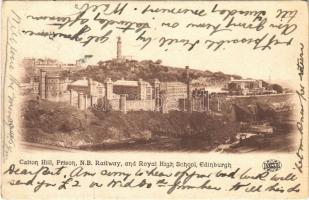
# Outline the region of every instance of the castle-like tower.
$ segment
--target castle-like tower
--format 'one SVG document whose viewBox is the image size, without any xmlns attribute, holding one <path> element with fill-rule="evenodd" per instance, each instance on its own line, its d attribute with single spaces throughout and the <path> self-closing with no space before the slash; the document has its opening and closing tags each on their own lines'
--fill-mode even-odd
<svg viewBox="0 0 309 200">
<path fill-rule="evenodd" d="M 41 70 L 40 72 L 40 76 L 39 89 L 39 93 L 40 99 L 46 99 L 46 95 L 47 97 L 46 92 L 46 72 Z"/>
<path fill-rule="evenodd" d="M 186 66 L 185 68 L 186 72 L 187 90 L 187 95 L 188 107 L 187 111 L 192 112 L 191 97 L 191 86 L 190 71 L 189 66 Z"/>
<path fill-rule="evenodd" d="M 118 37 L 117 44 L 117 60 L 120 60 L 122 56 L 121 55 L 121 47 L 122 49 L 121 45 L 122 47 L 121 41 L 121 37 Z"/>
</svg>

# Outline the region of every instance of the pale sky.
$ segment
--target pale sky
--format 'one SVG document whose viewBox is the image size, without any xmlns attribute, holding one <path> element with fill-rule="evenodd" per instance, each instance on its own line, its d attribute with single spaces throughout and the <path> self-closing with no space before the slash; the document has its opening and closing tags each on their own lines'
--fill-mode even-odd
<svg viewBox="0 0 309 200">
<path fill-rule="evenodd" d="M 162 14 L 158 15 L 148 14 L 144 15 L 133 13 L 133 8 L 140 10 L 149 4 L 139 2 L 130 2 L 124 15 L 112 17 L 103 16 L 109 19 L 138 21 L 139 22 L 148 22 L 152 25 L 152 30 L 147 30 L 147 36 L 151 35 L 155 40 L 144 49 L 140 50 L 142 43 L 135 40 L 139 34 L 132 31 L 125 33 L 121 33 L 118 29 L 114 29 L 112 34 L 107 42 L 103 44 L 97 43 L 91 43 L 85 47 L 78 43 L 61 38 L 56 38 L 53 40 L 37 36 L 32 37 L 21 35 L 22 56 L 26 57 L 45 58 L 52 58 L 57 59 L 63 62 L 72 62 L 88 54 L 93 55 L 90 64 L 96 63 L 100 60 L 108 60 L 116 57 L 116 48 L 117 36 L 122 37 L 122 55 L 131 56 L 137 60 L 149 59 L 154 60 L 161 59 L 164 65 L 179 67 L 184 67 L 188 65 L 192 68 L 201 70 L 220 71 L 224 73 L 242 75 L 245 79 L 246 77 L 268 80 L 270 76 L 272 80 L 293 80 L 297 75 L 297 58 L 299 55 L 299 45 L 306 33 L 296 30 L 292 35 L 294 38 L 291 45 L 287 47 L 280 46 L 276 46 L 271 50 L 252 50 L 253 45 L 238 44 L 233 46 L 228 44 L 223 48 L 216 51 L 208 50 L 202 44 L 189 51 L 179 45 L 168 47 L 167 51 L 163 48 L 158 47 L 158 41 L 161 36 L 189 39 L 193 41 L 198 39 L 202 40 L 211 39 L 228 39 L 261 36 L 260 32 L 257 36 L 254 30 L 244 31 L 238 28 L 230 32 L 220 32 L 210 38 L 207 29 L 188 30 L 180 26 L 192 22 L 204 23 L 208 22 L 217 23 L 216 18 L 199 18 L 186 15 L 180 15 Z M 15 10 L 18 14 L 24 18 L 22 25 L 23 30 L 49 31 L 53 30 L 47 23 L 35 24 L 33 20 L 28 20 L 24 17 L 30 14 L 38 16 L 45 15 L 66 16 L 75 11 L 73 2 L 49 2 L 50 6 L 54 6 L 58 9 L 36 9 L 36 7 L 25 9 L 21 3 Z M 199 2 L 193 5 L 188 2 L 183 2 L 184 6 L 176 2 L 163 4 L 162 2 L 154 2 L 153 7 L 183 7 L 195 9 L 204 8 L 207 12 L 214 6 L 215 2 L 206 3 L 204 2 Z M 246 9 L 259 10 L 259 4 L 244 2 L 232 3 L 223 2 L 219 4 L 223 8 L 234 6 L 240 9 L 246 3 L 248 7 Z M 167 22 L 180 22 L 179 29 L 161 28 L 160 23 Z M 301 19 L 297 17 L 292 20 L 300 26 L 304 25 Z M 279 38 L 281 33 L 266 29 L 271 34 L 277 34 Z M 276 9 L 268 9 L 269 15 L 276 13 Z M 74 27 L 70 29 L 63 29 L 63 31 L 75 32 Z M 94 33 L 101 35 L 105 33 L 108 29 Z M 274 2 L 269 2 L 270 7 L 276 4 Z M 290 36 L 282 39 L 287 40 Z M 49 5 L 45 1 L 44 5 Z M 119 2 L 113 2 L 114 5 Z"/>
</svg>

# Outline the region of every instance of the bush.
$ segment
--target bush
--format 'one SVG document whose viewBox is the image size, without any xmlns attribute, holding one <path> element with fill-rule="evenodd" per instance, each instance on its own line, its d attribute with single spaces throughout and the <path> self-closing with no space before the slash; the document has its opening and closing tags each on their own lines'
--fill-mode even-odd
<svg viewBox="0 0 309 200">
<path fill-rule="evenodd" d="M 271 84 L 272 89 L 276 91 L 278 93 L 282 93 L 283 91 L 283 90 L 282 86 L 281 86 L 277 84 L 273 84 L 272 86 Z"/>
<path fill-rule="evenodd" d="M 89 111 L 89 110 L 82 111 L 65 103 L 58 103 L 46 101 L 39 101 L 31 100 L 26 103 L 24 107 L 24 120 L 23 127 L 25 131 L 24 137 L 28 137 L 28 141 L 36 137 L 43 141 L 53 141 L 58 144 L 69 145 L 76 145 L 80 144 L 76 140 L 81 141 L 82 144 L 99 144 L 103 142 L 111 140 L 116 141 L 120 141 L 124 139 L 143 139 L 148 140 L 152 137 L 157 134 L 169 136 L 169 135 L 182 136 L 181 134 L 200 134 L 221 140 L 226 136 L 233 134 L 233 130 L 223 117 L 217 116 L 212 116 L 206 113 L 193 112 L 193 113 L 174 111 L 164 114 L 159 112 L 139 111 L 128 112 L 126 115 L 120 112 L 114 111 L 107 112 L 96 110 Z"/>
</svg>

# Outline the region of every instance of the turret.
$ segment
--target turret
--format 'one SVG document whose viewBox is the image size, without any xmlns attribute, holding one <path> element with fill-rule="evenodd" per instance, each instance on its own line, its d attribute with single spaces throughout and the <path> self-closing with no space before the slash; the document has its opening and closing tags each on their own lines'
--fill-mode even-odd
<svg viewBox="0 0 309 200">
<path fill-rule="evenodd" d="M 108 78 L 106 82 L 105 81 L 106 95 L 106 99 L 108 100 L 112 100 L 113 98 L 113 83 L 111 79 L 112 78 Z"/>
<path fill-rule="evenodd" d="M 42 71 L 41 69 L 40 74 L 40 82 L 39 82 L 40 84 L 39 89 L 39 93 L 40 99 L 45 99 L 46 97 L 46 71 Z"/>
<path fill-rule="evenodd" d="M 188 109 L 186 109 L 190 112 L 192 112 L 191 99 L 191 83 L 190 76 L 189 71 L 190 73 L 189 68 L 189 66 L 186 66 L 186 77 L 187 89 L 187 93 Z"/>
<path fill-rule="evenodd" d="M 140 99 L 143 100 L 145 100 L 147 95 L 146 93 L 147 87 L 147 83 L 141 79 L 139 79 L 138 82 L 138 86 L 140 95 Z"/>
<path fill-rule="evenodd" d="M 160 81 L 158 79 L 154 79 L 153 85 L 154 91 L 153 98 L 154 96 L 155 102 L 155 106 L 156 110 L 159 108 L 160 104 Z"/>
</svg>

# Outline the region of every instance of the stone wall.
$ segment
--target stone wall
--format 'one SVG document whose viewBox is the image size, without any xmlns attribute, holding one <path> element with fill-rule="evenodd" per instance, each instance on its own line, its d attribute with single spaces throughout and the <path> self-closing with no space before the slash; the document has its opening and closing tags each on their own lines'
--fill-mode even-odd
<svg viewBox="0 0 309 200">
<path fill-rule="evenodd" d="M 120 100 L 118 99 L 110 99 L 112 100 L 108 100 L 108 102 L 112 109 L 113 110 L 117 111 L 120 110 Z"/>
<path fill-rule="evenodd" d="M 126 107 L 127 111 L 135 111 L 139 110 L 150 111 L 154 111 L 155 109 L 155 100 L 127 100 L 126 103 Z"/>
</svg>

